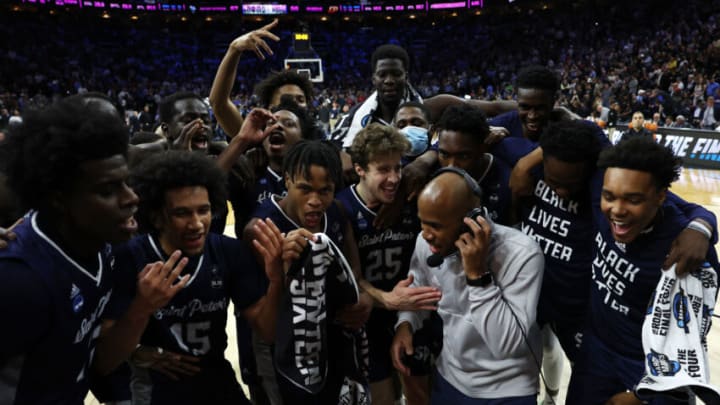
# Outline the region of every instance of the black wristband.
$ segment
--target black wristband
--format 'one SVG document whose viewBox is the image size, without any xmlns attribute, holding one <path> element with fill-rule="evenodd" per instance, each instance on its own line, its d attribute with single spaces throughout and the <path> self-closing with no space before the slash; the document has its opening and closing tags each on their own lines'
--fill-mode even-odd
<svg viewBox="0 0 720 405">
<path fill-rule="evenodd" d="M 468 286 L 479 287 L 486 287 L 491 284 L 493 279 L 492 272 L 489 271 L 484 273 L 477 278 L 471 279 L 466 276 L 466 283 Z"/>
</svg>

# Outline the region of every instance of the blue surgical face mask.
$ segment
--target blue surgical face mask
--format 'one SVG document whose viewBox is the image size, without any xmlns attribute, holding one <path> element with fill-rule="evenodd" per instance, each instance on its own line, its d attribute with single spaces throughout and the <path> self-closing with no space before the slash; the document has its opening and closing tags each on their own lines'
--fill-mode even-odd
<svg viewBox="0 0 720 405">
<path fill-rule="evenodd" d="M 429 147 L 428 129 L 414 126 L 407 126 L 399 131 L 411 142 L 411 147 L 405 156 L 410 157 L 416 157 L 424 153 Z"/>
</svg>

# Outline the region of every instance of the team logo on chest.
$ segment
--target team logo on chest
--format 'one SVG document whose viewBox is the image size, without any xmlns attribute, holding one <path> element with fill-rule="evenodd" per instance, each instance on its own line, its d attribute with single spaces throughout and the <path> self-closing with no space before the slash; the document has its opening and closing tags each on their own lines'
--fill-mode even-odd
<svg viewBox="0 0 720 405">
<path fill-rule="evenodd" d="M 84 299 L 81 293 L 79 288 L 73 283 L 71 287 L 70 299 L 72 304 L 73 313 L 77 313 L 81 311 L 84 304 Z"/>
<path fill-rule="evenodd" d="M 213 267 L 210 271 L 211 276 L 211 280 L 210 283 L 212 288 L 219 289 L 223 288 L 223 281 L 221 276 L 217 267 Z"/>
<path fill-rule="evenodd" d="M 357 215 L 356 219 L 357 221 L 358 227 L 360 230 L 364 230 L 367 228 L 368 224 L 361 212 L 358 212 Z"/>
<path fill-rule="evenodd" d="M 412 211 L 410 207 L 406 205 L 403 209 L 402 212 L 402 225 L 407 226 L 409 226 L 413 224 L 413 219 L 415 216 L 414 212 Z"/>
<path fill-rule="evenodd" d="M 335 221 L 332 225 L 331 230 L 332 233 L 339 233 L 340 231 L 340 223 L 336 222 Z"/>
<path fill-rule="evenodd" d="M 108 244 L 108 245 L 105 246 L 104 251 L 104 255 L 108 262 L 111 270 L 114 270 L 115 264 L 115 257 L 113 254 L 112 250 L 112 246 Z"/>
</svg>

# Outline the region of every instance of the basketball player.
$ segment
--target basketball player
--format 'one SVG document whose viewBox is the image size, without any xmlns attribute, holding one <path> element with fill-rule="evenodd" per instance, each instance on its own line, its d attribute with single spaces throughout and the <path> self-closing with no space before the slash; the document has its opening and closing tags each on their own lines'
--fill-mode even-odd
<svg viewBox="0 0 720 405">
<path fill-rule="evenodd" d="M 132 391 L 134 402 L 158 404 L 194 404 L 207 402 L 216 404 L 247 403 L 230 364 L 223 356 L 228 341 L 225 332 L 229 299 L 233 301 L 236 310 L 266 339 L 273 340 L 276 307 L 282 286 L 282 269 L 280 261 L 281 235 L 271 223 L 257 222 L 256 236 L 261 243 L 255 241 L 254 246 L 263 257 L 269 286 L 260 286 L 258 270 L 249 244 L 209 232 L 213 208 L 225 203 L 225 178 L 215 162 L 204 155 L 185 151 L 172 151 L 166 154 L 151 156 L 133 171 L 131 182 L 140 197 L 138 220 L 150 232 L 132 239 L 128 244 L 117 249 L 117 254 L 121 283 L 111 303 L 111 311 L 120 314 L 135 293 L 132 281 L 136 276 L 137 263 L 153 260 L 162 260 L 174 251 L 180 250 L 189 260 L 184 272 L 189 278 L 188 284 L 166 305 L 155 313 L 142 336 L 141 344 L 131 362 L 133 373 Z M 148 346 L 154 351 L 167 354 L 160 358 L 148 355 Z"/>
<path fill-rule="evenodd" d="M 137 293 L 130 301 L 127 309 L 99 340 L 101 323 L 114 286 L 115 255 L 110 245 L 127 239 L 136 230 L 137 224 L 133 216 L 137 208 L 138 198 L 126 182 L 129 174 L 126 162 L 128 138 L 125 126 L 118 116 L 75 100 L 64 100 L 41 111 L 27 113 L 23 122 L 3 144 L 2 161 L 11 187 L 32 211 L 27 220 L 15 228 L 16 239 L 0 252 L 0 309 L 3 313 L 5 328 L 0 340 L 0 403 L 42 403 L 82 404 L 88 391 L 88 376 L 91 370 L 103 374 L 108 373 L 129 356 L 153 313 L 167 303 L 190 279 L 186 276 L 178 278 L 188 259 L 180 259 L 180 251 L 174 251 L 160 261 L 156 259 L 149 264 L 139 263 L 135 280 Z"/>
</svg>

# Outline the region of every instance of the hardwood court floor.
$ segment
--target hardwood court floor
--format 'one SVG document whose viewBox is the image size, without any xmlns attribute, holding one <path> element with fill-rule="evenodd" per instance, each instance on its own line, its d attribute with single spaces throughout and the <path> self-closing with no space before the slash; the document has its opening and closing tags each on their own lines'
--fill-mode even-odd
<svg viewBox="0 0 720 405">
<path fill-rule="evenodd" d="M 702 205 L 720 218 L 720 171 L 700 169 L 684 169 L 679 180 L 673 184 L 672 191 L 689 201 Z M 720 385 L 720 321 L 715 317 L 715 325 L 710 331 L 708 344 L 709 352 L 709 361 L 711 369 L 711 384 Z M 234 316 L 229 316 L 227 325 L 228 345 L 226 352 L 226 358 L 232 363 L 239 381 L 241 381 L 239 373 L 237 349 L 235 338 L 235 321 Z M 556 405 L 563 405 L 565 393 L 570 375 L 569 365 L 566 360 L 563 373 L 560 394 Z M 230 236 L 234 236 L 232 211 L 231 211 L 225 233 Z M 84 403 L 88 405 L 99 404 L 90 394 Z M 227 313 L 234 314 L 232 306 Z M 539 398 L 539 404 L 542 398 L 542 393 Z M 716 247 L 720 254 L 720 249 Z M 719 308 L 716 312 L 720 312 Z"/>
<path fill-rule="evenodd" d="M 672 191 L 689 201 L 694 202 L 703 206 L 714 213 L 720 219 L 720 171 L 716 170 L 698 169 L 684 169 L 681 178 L 672 186 Z M 708 343 L 709 361 L 711 372 L 711 383 L 716 386 L 720 386 L 720 319 L 714 318 L 714 324 L 709 333 Z M 720 255 L 720 243 L 716 246 L 716 250 Z M 718 314 L 718 308 L 716 303 L 715 313 Z"/>
</svg>

